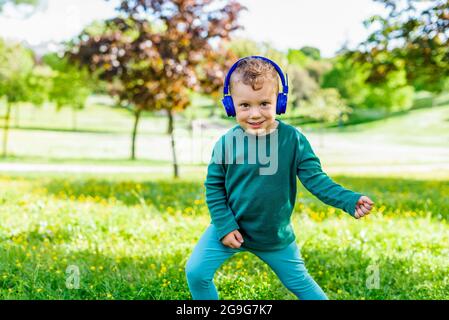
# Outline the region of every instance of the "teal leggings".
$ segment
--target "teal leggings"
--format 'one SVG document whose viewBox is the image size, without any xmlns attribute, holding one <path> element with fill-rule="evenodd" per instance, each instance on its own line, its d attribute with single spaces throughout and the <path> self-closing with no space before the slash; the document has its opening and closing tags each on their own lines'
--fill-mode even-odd
<svg viewBox="0 0 449 320">
<path fill-rule="evenodd" d="M 261 251 L 242 247 L 238 248 L 230 248 L 222 244 L 217 235 L 215 226 L 210 224 L 195 247 L 185 267 L 187 281 L 193 300 L 217 300 L 219 299 L 217 290 L 213 282 L 213 278 L 216 271 L 225 261 L 236 253 L 248 250 L 257 256 L 271 267 L 285 287 L 302 300 L 327 300 L 328 298 L 323 291 L 308 273 L 298 247 L 295 241 L 283 249 L 275 251 Z"/>
</svg>

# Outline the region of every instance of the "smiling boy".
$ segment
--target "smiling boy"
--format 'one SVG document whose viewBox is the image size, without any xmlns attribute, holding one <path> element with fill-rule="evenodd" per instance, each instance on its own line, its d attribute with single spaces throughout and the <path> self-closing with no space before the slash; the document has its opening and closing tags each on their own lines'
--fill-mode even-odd
<svg viewBox="0 0 449 320">
<path fill-rule="evenodd" d="M 274 117 L 285 112 L 288 85 L 280 69 L 274 62 L 263 57 L 252 56 L 239 60 L 231 69 L 225 81 L 225 97 L 228 84 L 232 98 L 225 98 L 224 103 L 228 115 L 235 115 L 238 125 L 232 128 L 218 140 L 214 148 L 205 183 L 206 191 L 206 200 L 211 217 L 211 223 L 200 239 L 186 265 L 186 273 L 189 287 L 194 299 L 218 299 L 218 293 L 212 280 L 215 272 L 226 259 L 238 252 L 248 250 L 257 256 L 271 267 L 284 285 L 300 299 L 327 299 L 327 296 L 308 273 L 295 241 L 295 236 L 291 220 L 297 194 L 297 177 L 305 188 L 325 203 L 345 211 L 355 218 L 359 218 L 369 214 L 374 204 L 369 197 L 347 189 L 336 183 L 322 171 L 320 161 L 313 151 L 304 134 L 294 127 Z M 255 164 L 247 160 L 255 153 L 260 154 L 260 148 L 273 159 L 280 159 L 275 169 L 261 175 L 261 169 L 264 164 L 258 158 Z M 234 142 L 236 137 L 248 139 L 248 147 L 243 143 Z M 278 73 L 281 79 L 283 91 L 279 93 Z M 237 161 L 241 157 L 245 161 Z"/>
</svg>

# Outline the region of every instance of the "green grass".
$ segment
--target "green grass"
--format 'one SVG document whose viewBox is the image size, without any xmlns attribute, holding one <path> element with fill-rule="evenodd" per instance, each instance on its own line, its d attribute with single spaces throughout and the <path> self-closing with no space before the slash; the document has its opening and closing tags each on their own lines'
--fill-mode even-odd
<svg viewBox="0 0 449 320">
<path fill-rule="evenodd" d="M 190 299 L 183 266 L 209 222 L 208 210 L 204 202 L 203 178 L 173 180 L 127 177 L 122 175 L 102 179 L 90 175 L 74 177 L 70 175 L 36 175 L 31 176 L 7 175 L 0 176 L 0 288 L 0 299 Z M 376 203 L 376 210 L 365 219 L 357 220 L 339 210 L 326 206 L 313 197 L 300 185 L 293 221 L 297 240 L 309 271 L 331 299 L 449 299 L 448 257 L 449 251 L 448 198 L 449 180 L 435 180 L 335 176 L 334 180 L 352 189 L 367 193 Z M 224 263 L 216 273 L 215 282 L 222 299 L 296 299 L 283 285 L 269 267 L 248 252 L 237 254 Z M 68 266 L 76 266 L 80 272 L 80 289 L 66 288 Z M 366 283 L 372 267 L 379 269 L 379 288 L 367 288 Z"/>
</svg>

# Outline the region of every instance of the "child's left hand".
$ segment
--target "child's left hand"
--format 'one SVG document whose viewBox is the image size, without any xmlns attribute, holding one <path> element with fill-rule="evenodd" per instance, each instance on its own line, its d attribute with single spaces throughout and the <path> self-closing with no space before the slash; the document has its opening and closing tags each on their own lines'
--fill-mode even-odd
<svg viewBox="0 0 449 320">
<path fill-rule="evenodd" d="M 368 197 L 363 195 L 363 196 L 360 197 L 356 204 L 355 213 L 354 217 L 358 219 L 364 216 L 369 214 L 371 210 L 374 205 L 374 202 Z"/>
</svg>

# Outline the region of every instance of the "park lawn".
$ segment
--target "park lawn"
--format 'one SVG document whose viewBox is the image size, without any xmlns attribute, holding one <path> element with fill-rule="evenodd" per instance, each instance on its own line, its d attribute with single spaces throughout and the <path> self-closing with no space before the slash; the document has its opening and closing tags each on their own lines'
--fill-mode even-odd
<svg viewBox="0 0 449 320">
<path fill-rule="evenodd" d="M 170 138 L 166 133 L 167 125 L 167 116 L 147 113 L 141 121 L 136 142 L 136 161 L 129 160 L 131 148 L 131 134 L 133 119 L 130 112 L 122 109 L 113 109 L 92 98 L 92 102 L 86 109 L 79 112 L 77 130 L 71 130 L 71 110 L 62 108 L 60 112 L 55 112 L 53 106 L 47 105 L 40 108 L 25 104 L 20 106 L 19 128 L 15 126 L 17 113 L 12 114 L 8 145 L 8 157 L 0 159 L 1 163 L 19 162 L 24 163 L 44 163 L 126 165 L 169 165 L 173 159 Z M 428 165 L 434 167 L 434 172 L 447 165 L 449 157 L 449 104 L 444 104 L 429 108 L 417 109 L 404 114 L 380 120 L 337 128 L 318 129 L 312 126 L 302 125 L 298 127 L 305 133 L 323 164 L 324 168 L 336 168 L 364 166 L 366 172 L 375 171 L 382 166 L 408 166 L 409 173 L 413 173 L 413 166 L 424 167 Z M 206 106 L 208 102 L 198 98 L 190 111 L 175 120 L 175 130 L 177 159 L 180 164 L 186 165 L 207 164 L 214 143 L 222 133 L 235 124 L 235 119 L 206 118 Z M 187 129 L 189 112 L 198 113 L 209 127 L 192 136 Z M 286 114 L 277 118 L 293 124 Z M 0 105 L 0 115 L 5 107 Z"/>
<path fill-rule="evenodd" d="M 38 174 L 4 174 L 0 175 L 0 288 L 0 299 L 190 299 L 184 271 L 185 264 L 193 248 L 210 221 L 204 198 L 203 177 L 174 180 L 146 175 L 120 175 L 101 178 L 90 175 Z M 299 182 L 298 198 L 292 220 L 307 268 L 331 299 L 449 299 L 449 222 L 449 180 L 407 179 L 387 177 L 334 176 L 334 180 L 351 189 L 368 194 L 376 203 L 376 210 L 365 219 L 357 220 L 340 210 L 325 205 L 309 194 Z M 215 282 L 222 299 L 296 299 L 293 295 L 283 286 L 269 267 L 247 251 L 234 256 L 224 263 L 216 273 Z M 79 270 L 79 289 L 71 288 L 74 270 Z M 378 272 L 379 277 L 378 288 L 372 277 Z"/>
</svg>

